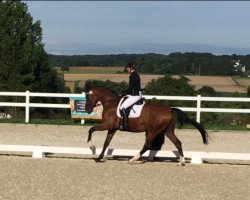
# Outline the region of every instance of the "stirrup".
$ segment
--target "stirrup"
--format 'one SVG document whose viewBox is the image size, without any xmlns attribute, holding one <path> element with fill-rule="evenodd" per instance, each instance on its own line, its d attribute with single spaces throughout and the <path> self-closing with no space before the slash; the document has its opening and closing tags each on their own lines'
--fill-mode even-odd
<svg viewBox="0 0 250 200">
<path fill-rule="evenodd" d="M 129 131 L 130 129 L 130 127 L 128 126 L 126 126 L 122 124 L 120 126 L 121 131 Z"/>
</svg>

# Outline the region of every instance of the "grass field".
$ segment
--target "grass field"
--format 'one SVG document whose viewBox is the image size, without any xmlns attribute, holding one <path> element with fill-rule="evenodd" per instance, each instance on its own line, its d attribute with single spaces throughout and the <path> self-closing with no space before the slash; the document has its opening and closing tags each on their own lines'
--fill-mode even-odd
<svg viewBox="0 0 250 200">
<path fill-rule="evenodd" d="M 122 73 L 124 68 L 125 67 L 116 66 L 118 67 L 71 67 L 69 71 L 63 72 L 65 81 L 67 86 L 71 89 L 74 87 L 75 81 L 79 81 L 81 88 L 87 80 L 91 79 L 102 80 L 104 81 L 108 79 L 115 82 L 120 82 L 124 81 L 128 82 L 128 74 Z M 214 88 L 218 92 L 233 92 L 246 93 L 248 88 L 250 84 L 250 78 L 233 77 L 225 76 L 185 76 L 190 79 L 190 84 L 195 86 L 196 90 L 204 86 L 209 86 Z M 146 87 L 144 86 L 153 79 L 156 79 L 164 75 L 151 75 L 141 74 L 141 79 L 142 87 Z"/>
<path fill-rule="evenodd" d="M 120 66 L 108 67 L 101 67 L 96 66 L 98 67 L 71 67 L 70 66 L 69 71 L 65 71 L 62 73 L 67 74 L 113 74 L 122 73 L 124 71 L 124 67 Z M 60 72 L 60 68 L 56 68 L 58 72 L 59 70 Z"/>
</svg>

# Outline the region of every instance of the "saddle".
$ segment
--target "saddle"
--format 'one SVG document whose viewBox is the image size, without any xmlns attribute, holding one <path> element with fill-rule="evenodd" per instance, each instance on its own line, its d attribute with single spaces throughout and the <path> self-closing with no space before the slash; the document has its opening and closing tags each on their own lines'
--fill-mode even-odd
<svg viewBox="0 0 250 200">
<path fill-rule="evenodd" d="M 145 104 L 145 98 L 142 98 L 140 99 L 132 105 L 126 109 L 126 113 L 127 112 L 129 113 L 128 118 L 135 118 L 140 116 L 142 109 Z M 122 98 L 119 103 L 117 109 L 117 116 L 120 118 L 122 118 L 120 113 L 120 109 L 119 109 L 121 104 L 128 98 L 126 96 Z"/>
</svg>

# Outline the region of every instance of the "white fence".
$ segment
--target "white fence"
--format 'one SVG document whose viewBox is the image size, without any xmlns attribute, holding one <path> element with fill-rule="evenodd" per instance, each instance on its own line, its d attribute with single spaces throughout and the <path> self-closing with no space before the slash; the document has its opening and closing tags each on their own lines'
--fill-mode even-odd
<svg viewBox="0 0 250 200">
<path fill-rule="evenodd" d="M 184 111 L 192 112 L 196 112 L 196 120 L 200 123 L 200 116 L 202 112 L 214 112 L 237 113 L 250 113 L 250 109 L 218 108 L 207 108 L 201 107 L 201 102 L 206 101 L 213 101 L 236 102 L 250 102 L 250 98 L 240 98 L 218 97 L 202 97 L 199 95 L 195 97 L 181 96 L 161 96 L 145 95 L 144 97 L 147 99 L 151 99 L 155 98 L 161 100 L 175 100 L 192 101 L 196 101 L 196 107 L 178 107 Z M 30 103 L 31 97 L 39 97 L 44 98 L 48 97 L 63 98 L 77 97 L 81 96 L 85 96 L 85 93 L 79 94 L 46 93 L 32 93 L 28 91 L 24 92 L 0 92 L 0 96 L 18 96 L 25 97 L 25 101 L 20 103 L 21 102 L 0 102 L 0 106 L 25 107 L 25 122 L 28 123 L 30 119 L 30 107 L 43 108 L 55 108 L 70 109 L 70 103 L 64 104 Z M 91 150 L 87 148 L 62 147 L 44 146 L 11 145 L 4 145 L 0 144 L 0 152 L 30 152 L 34 158 L 41 158 L 45 156 L 45 153 L 55 153 L 78 154 L 92 154 Z M 191 159 L 191 163 L 197 164 L 201 164 L 204 159 L 215 159 L 238 160 L 243 160 L 250 161 L 250 154 L 248 153 L 243 154 L 241 153 L 210 152 L 188 152 L 184 152 L 185 156 Z M 105 155 L 120 156 L 132 156 L 136 154 L 139 150 L 117 149 L 108 149 Z M 178 153 L 170 151 L 147 151 L 144 156 L 155 157 L 178 157 Z M 97 154 L 100 153 L 101 149 L 97 149 Z"/>
<path fill-rule="evenodd" d="M 246 98 L 226 97 L 202 97 L 201 95 L 193 96 L 195 97 L 185 96 L 159 96 L 145 95 L 144 97 L 147 99 L 151 99 L 155 98 L 159 100 L 175 100 L 192 101 L 196 101 L 196 107 L 178 107 L 184 111 L 195 112 L 196 112 L 196 121 L 199 122 L 200 122 L 201 111 L 202 112 L 211 112 L 230 113 L 250 113 L 250 104 L 248 109 L 225 108 L 205 108 L 201 107 L 201 103 L 202 101 L 225 102 L 246 102 L 250 103 L 250 99 L 250 98 Z"/>
<path fill-rule="evenodd" d="M 159 100 L 175 100 L 192 101 L 196 101 L 196 107 L 178 107 L 184 111 L 192 112 L 196 112 L 196 121 L 200 123 L 201 113 L 204 112 L 210 112 L 233 113 L 250 113 L 250 106 L 246 109 L 224 108 L 207 108 L 201 107 L 201 101 L 214 101 L 219 102 L 217 101 L 230 102 L 246 102 L 250 103 L 250 98 L 243 98 L 221 97 L 202 97 L 201 95 L 195 96 L 160 96 L 148 95 L 144 95 L 145 99 L 151 99 L 155 98 Z M 44 98 L 48 97 L 61 98 L 67 98 L 74 97 L 85 96 L 85 93 L 80 94 L 52 93 L 36 93 L 27 91 L 25 92 L 0 92 L 0 96 L 18 96 L 25 97 L 25 102 L 22 103 L 18 102 L 0 102 L 0 106 L 19 107 L 25 107 L 25 122 L 29 124 L 30 116 L 30 107 L 43 108 L 56 108 L 69 109 L 71 104 L 59 104 L 37 103 L 31 103 L 30 101 L 31 97 L 39 97 Z"/>
</svg>

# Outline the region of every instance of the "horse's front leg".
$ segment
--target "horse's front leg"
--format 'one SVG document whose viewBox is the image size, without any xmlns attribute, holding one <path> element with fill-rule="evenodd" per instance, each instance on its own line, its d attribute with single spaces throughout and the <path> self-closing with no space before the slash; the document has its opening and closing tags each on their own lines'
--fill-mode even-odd
<svg viewBox="0 0 250 200">
<path fill-rule="evenodd" d="M 101 154 L 97 157 L 99 158 L 95 158 L 96 163 L 97 162 L 101 162 L 104 156 L 104 154 L 112 139 L 114 135 L 117 130 L 115 129 L 111 130 L 109 130 L 106 137 L 103 148 Z"/>
<path fill-rule="evenodd" d="M 91 148 L 92 154 L 96 154 L 96 149 L 95 145 L 92 144 L 92 134 L 95 130 L 96 132 L 96 126 L 92 127 L 89 129 L 87 144 L 88 143 L 90 150 Z"/>
<path fill-rule="evenodd" d="M 92 133 L 95 131 L 100 131 L 107 130 L 107 125 L 104 123 L 97 125 L 92 127 L 89 129 L 87 142 L 89 146 L 92 151 L 92 154 L 95 154 L 96 153 L 96 149 L 95 145 L 92 144 Z"/>
</svg>

